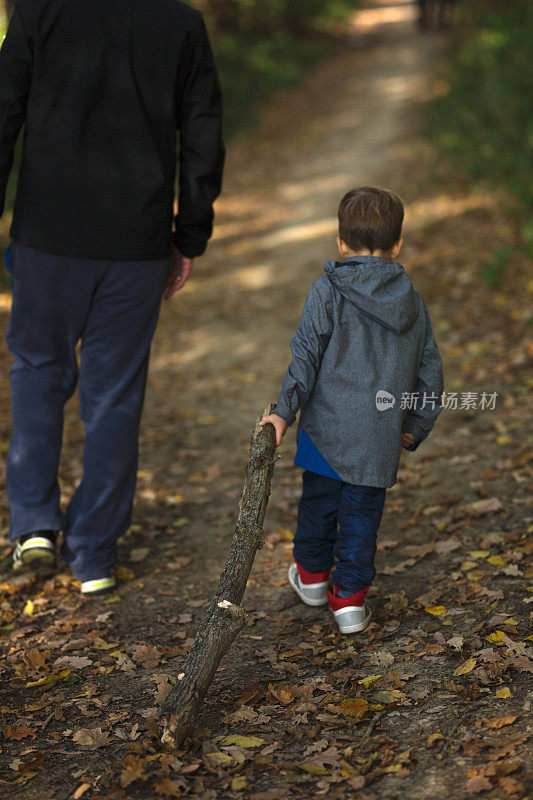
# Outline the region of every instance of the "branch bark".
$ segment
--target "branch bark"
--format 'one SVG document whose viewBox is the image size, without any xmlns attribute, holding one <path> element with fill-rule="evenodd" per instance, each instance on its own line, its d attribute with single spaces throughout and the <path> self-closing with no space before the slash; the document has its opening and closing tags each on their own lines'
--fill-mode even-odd
<svg viewBox="0 0 533 800">
<path fill-rule="evenodd" d="M 275 459 L 275 431 L 271 423 L 261 427 L 258 420 L 251 439 L 249 460 L 239 506 L 239 514 L 229 554 L 216 591 L 207 609 L 206 614 L 174 687 L 160 708 L 160 715 L 165 717 L 164 733 L 161 740 L 172 747 L 179 747 L 192 730 L 198 712 L 221 660 L 246 622 L 246 612 L 240 605 L 256 553 L 263 545 L 263 523 L 270 492 L 270 487 Z M 271 413 L 275 405 L 263 413 Z"/>
</svg>

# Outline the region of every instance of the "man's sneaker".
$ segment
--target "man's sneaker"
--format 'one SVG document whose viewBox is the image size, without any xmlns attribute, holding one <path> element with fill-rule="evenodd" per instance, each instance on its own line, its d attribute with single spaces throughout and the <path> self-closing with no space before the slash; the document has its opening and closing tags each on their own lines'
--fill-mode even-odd
<svg viewBox="0 0 533 800">
<path fill-rule="evenodd" d="M 290 565 L 288 575 L 289 583 L 300 598 L 304 603 L 310 606 L 320 606 L 326 604 L 328 600 L 329 570 L 320 572 L 308 572 L 296 562 Z"/>
<path fill-rule="evenodd" d="M 53 531 L 36 531 L 21 536 L 18 539 L 12 556 L 13 560 L 12 565 L 14 570 L 29 569 L 35 570 L 39 574 L 44 576 L 53 572 L 56 564 L 56 542 L 57 532 Z"/>
<path fill-rule="evenodd" d="M 328 602 L 341 633 L 346 634 L 357 633 L 363 631 L 368 625 L 372 616 L 372 611 L 368 603 L 365 603 L 365 597 L 368 591 L 369 586 L 348 597 L 338 597 L 339 587 L 333 585 L 333 592 L 328 591 L 327 596 Z"/>
<path fill-rule="evenodd" d="M 116 586 L 116 581 L 114 576 L 110 576 L 81 582 L 81 593 L 86 596 L 93 596 L 113 591 Z"/>
</svg>

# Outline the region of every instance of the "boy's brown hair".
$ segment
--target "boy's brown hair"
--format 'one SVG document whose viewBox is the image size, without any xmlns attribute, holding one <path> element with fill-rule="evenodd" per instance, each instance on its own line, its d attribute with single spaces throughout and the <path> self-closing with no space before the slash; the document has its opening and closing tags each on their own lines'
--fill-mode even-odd
<svg viewBox="0 0 533 800">
<path fill-rule="evenodd" d="M 366 249 L 372 253 L 376 250 L 389 251 L 401 237 L 404 212 L 402 199 L 393 191 L 385 188 L 377 187 L 362 187 L 350 191 L 341 200 L 338 211 L 339 227 L 339 236 L 351 250 L 356 251 Z"/>
</svg>

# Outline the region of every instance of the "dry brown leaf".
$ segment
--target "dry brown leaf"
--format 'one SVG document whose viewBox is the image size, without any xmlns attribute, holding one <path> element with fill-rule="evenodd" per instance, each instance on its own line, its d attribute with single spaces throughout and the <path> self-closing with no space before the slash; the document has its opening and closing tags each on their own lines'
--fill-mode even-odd
<svg viewBox="0 0 533 800">
<path fill-rule="evenodd" d="M 179 785 L 168 777 L 163 777 L 158 780 L 154 785 L 156 793 L 166 796 L 182 796 L 182 791 Z"/>
<path fill-rule="evenodd" d="M 84 782 L 77 788 L 73 795 L 73 800 L 79 800 L 86 791 L 90 788 L 91 788 L 91 784 L 86 782 Z"/>
<path fill-rule="evenodd" d="M 483 726 L 484 728 L 497 729 L 510 725 L 517 719 L 516 715 L 512 716 L 505 716 L 494 718 L 487 720 Z"/>
<path fill-rule="evenodd" d="M 491 790 L 492 786 L 491 782 L 485 777 L 480 775 L 475 775 L 467 780 L 466 789 L 469 794 L 477 794 L 482 792 Z"/>
<path fill-rule="evenodd" d="M 125 754 L 122 759 L 122 763 L 123 769 L 120 778 L 120 784 L 123 789 L 128 786 L 143 775 L 146 764 L 145 760 L 138 757 L 132 754 Z"/>
<path fill-rule="evenodd" d="M 145 668 L 154 668 L 160 663 L 160 654 L 158 650 L 151 645 L 140 645 L 135 648 L 131 658 Z"/>
<path fill-rule="evenodd" d="M 6 725 L 3 730 L 3 735 L 4 739 L 19 740 L 31 736 L 33 737 L 36 733 L 36 728 L 32 728 L 27 726 Z"/>
<path fill-rule="evenodd" d="M 108 731 L 103 731 L 100 727 L 93 729 L 79 729 L 73 736 L 73 741 L 80 745 L 93 746 L 99 747 L 108 745 L 110 744 Z"/>
</svg>

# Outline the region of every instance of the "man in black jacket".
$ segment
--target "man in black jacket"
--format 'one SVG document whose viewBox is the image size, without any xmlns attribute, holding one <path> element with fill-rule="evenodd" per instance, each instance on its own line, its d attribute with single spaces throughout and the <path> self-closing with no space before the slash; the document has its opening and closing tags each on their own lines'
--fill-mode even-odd
<svg viewBox="0 0 533 800">
<path fill-rule="evenodd" d="M 23 152 L 12 224 L 13 306 L 6 340 L 15 360 L 11 373 L 13 424 L 7 471 L 11 539 L 16 541 L 14 567 L 54 565 L 56 532 L 64 529 L 63 555 L 86 594 L 113 588 L 116 542 L 130 522 L 137 467 L 138 430 L 142 408 L 150 346 L 163 294 L 168 298 L 185 284 L 195 257 L 203 253 L 213 228 L 213 202 L 220 191 L 224 152 L 221 136 L 221 97 L 215 66 L 201 14 L 176 0 L 18 0 L 0 52 L 0 214 L 18 133 L 25 122 Z M 85 425 L 84 474 L 64 516 L 60 512 L 57 476 L 65 402 L 75 390 L 79 371 L 81 414 Z M 179 136 L 179 209 L 172 231 L 177 131 Z M 82 339 L 79 370 L 74 347 Z"/>
</svg>

